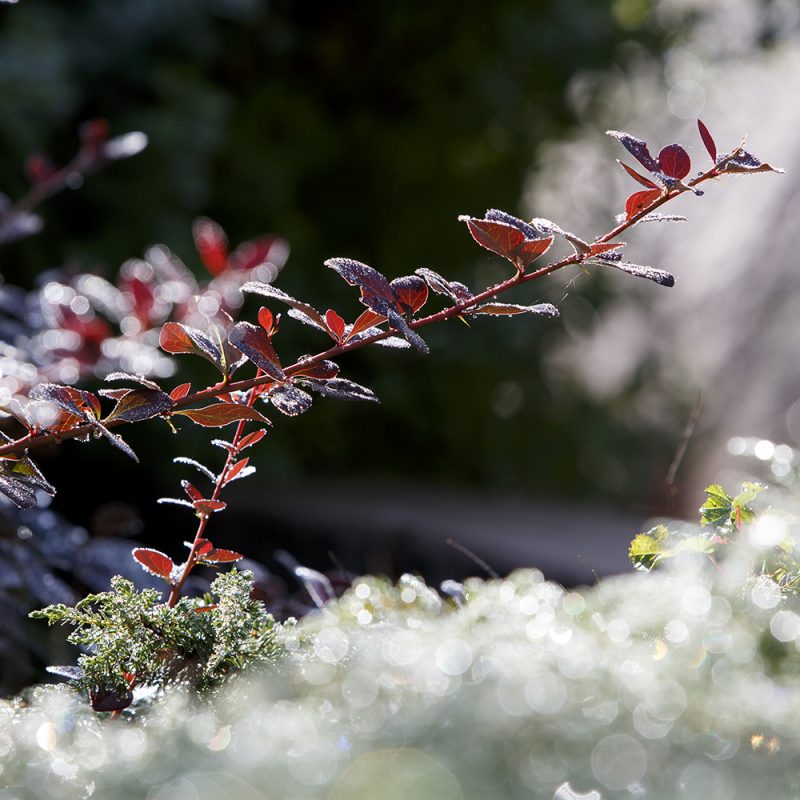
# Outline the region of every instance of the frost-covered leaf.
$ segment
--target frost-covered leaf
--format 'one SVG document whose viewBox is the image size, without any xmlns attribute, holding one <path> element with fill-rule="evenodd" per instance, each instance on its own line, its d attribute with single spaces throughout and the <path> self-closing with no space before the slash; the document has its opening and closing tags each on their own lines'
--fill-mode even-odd
<svg viewBox="0 0 800 800">
<path fill-rule="evenodd" d="M 230 330 L 228 336 L 229 342 L 240 351 L 261 370 L 275 380 L 285 380 L 285 375 L 281 367 L 278 356 L 274 349 L 269 336 L 263 328 L 246 322 L 237 322 Z"/>
<path fill-rule="evenodd" d="M 403 316 L 392 308 L 388 308 L 386 311 L 389 322 L 393 329 L 397 330 L 409 344 L 419 352 L 427 355 L 430 351 L 428 346 L 422 337 L 413 330 Z"/>
<path fill-rule="evenodd" d="M 275 386 L 270 389 L 267 395 L 270 403 L 279 411 L 288 416 L 296 416 L 304 412 L 310 408 L 312 404 L 312 397 L 308 394 L 297 387 L 289 384 Z"/>
<path fill-rule="evenodd" d="M 431 290 L 439 294 L 447 297 L 456 303 L 471 299 L 473 296 L 472 292 L 463 284 L 455 281 L 449 281 L 433 270 L 426 268 L 419 268 L 415 272 L 425 280 Z"/>
<path fill-rule="evenodd" d="M 659 173 L 659 164 L 653 157 L 649 151 L 648 145 L 644 141 L 624 132 L 612 130 L 607 130 L 606 134 L 619 140 L 624 147 L 651 173 Z"/>
<path fill-rule="evenodd" d="M 762 162 L 754 155 L 742 149 L 734 158 L 727 160 L 724 166 L 724 171 L 740 174 L 752 174 L 766 172 L 784 173 L 783 169 L 774 167 L 767 163 Z"/>
<path fill-rule="evenodd" d="M 328 380 L 308 380 L 304 382 L 308 387 L 322 395 L 333 398 L 345 400 L 360 400 L 375 402 L 379 402 L 377 396 L 368 388 L 350 380 L 339 378 L 335 378 Z"/>
<path fill-rule="evenodd" d="M 171 410 L 174 404 L 169 395 L 157 388 L 144 388 L 130 389 L 118 400 L 117 404 L 105 420 L 106 423 L 115 420 L 130 422 L 137 422 L 157 416 Z"/>
<path fill-rule="evenodd" d="M 627 262 L 605 258 L 599 256 L 597 260 L 591 263 L 601 266 L 612 267 L 631 275 L 649 280 L 666 287 L 672 287 L 675 281 L 674 276 L 670 273 L 664 270 L 648 266 L 634 264 Z"/>
<path fill-rule="evenodd" d="M 227 505 L 224 501 L 208 499 L 197 499 L 192 502 L 192 507 L 200 514 L 206 516 L 225 509 Z"/>
<path fill-rule="evenodd" d="M 394 292 L 387 278 L 375 269 L 361 262 L 347 258 L 333 258 L 325 261 L 325 265 L 339 274 L 347 283 L 360 289 L 361 293 L 360 298 L 362 303 L 375 312 L 381 314 L 385 314 L 388 307 L 393 307 L 397 300 Z"/>
<path fill-rule="evenodd" d="M 529 306 L 494 302 L 490 302 L 476 307 L 468 312 L 470 316 L 475 315 L 508 316 L 522 314 L 532 314 L 549 317 L 553 318 L 559 316 L 558 310 L 554 305 L 547 303 L 543 303 Z"/>
</svg>

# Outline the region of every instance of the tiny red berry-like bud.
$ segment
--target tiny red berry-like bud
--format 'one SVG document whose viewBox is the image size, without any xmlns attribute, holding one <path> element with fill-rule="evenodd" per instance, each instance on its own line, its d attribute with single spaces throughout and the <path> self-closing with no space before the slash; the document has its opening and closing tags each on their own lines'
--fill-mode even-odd
<svg viewBox="0 0 800 800">
<path fill-rule="evenodd" d="M 102 118 L 96 118 L 87 121 L 82 124 L 79 129 L 79 136 L 80 140 L 84 145 L 95 146 L 101 143 L 107 139 L 110 133 L 110 126 L 107 120 Z"/>
<path fill-rule="evenodd" d="M 47 179 L 53 175 L 56 170 L 49 158 L 42 154 L 32 154 L 26 160 L 24 164 L 24 170 L 27 178 L 33 184 L 37 184 Z"/>
</svg>

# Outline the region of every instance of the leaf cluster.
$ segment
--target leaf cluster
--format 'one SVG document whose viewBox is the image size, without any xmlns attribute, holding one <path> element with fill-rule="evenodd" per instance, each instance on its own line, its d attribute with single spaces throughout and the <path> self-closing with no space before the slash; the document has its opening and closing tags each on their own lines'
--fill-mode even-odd
<svg viewBox="0 0 800 800">
<path fill-rule="evenodd" d="M 133 686 L 149 686 L 160 690 L 171 685 L 186 684 L 199 691 L 207 690 L 219 684 L 231 671 L 243 669 L 253 664 L 277 659 L 280 651 L 275 639 L 277 624 L 261 602 L 250 599 L 253 583 L 253 573 L 234 570 L 219 575 L 212 583 L 209 594 L 203 598 L 181 598 L 172 608 L 162 602 L 161 593 L 154 589 L 136 590 L 132 582 L 118 576 L 112 579 L 110 591 L 89 595 L 75 605 L 55 604 L 30 614 L 34 618 L 72 627 L 67 640 L 83 649 L 76 667 L 54 667 L 49 670 L 69 678 L 76 687 L 89 692 L 93 708 L 103 711 L 118 710 L 131 704 Z"/>
</svg>

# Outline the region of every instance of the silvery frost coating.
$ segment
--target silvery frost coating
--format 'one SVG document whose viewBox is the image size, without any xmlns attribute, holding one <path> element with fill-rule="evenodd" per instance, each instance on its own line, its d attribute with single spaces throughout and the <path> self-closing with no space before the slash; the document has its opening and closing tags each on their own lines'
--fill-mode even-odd
<svg viewBox="0 0 800 800">
<path fill-rule="evenodd" d="M 280 634 L 289 654 L 283 666 L 235 680 L 209 704 L 193 705 L 184 692 L 175 689 L 150 708 L 140 702 L 128 719 L 112 722 L 97 717 L 66 687 L 39 687 L 25 703 L 6 701 L 0 707 L 0 798 L 136 797 L 205 800 L 231 798 L 428 798 L 462 800 L 482 798 L 704 798 L 792 797 L 798 791 L 800 743 L 800 611 L 797 598 L 783 596 L 769 578 L 749 578 L 756 551 L 742 550 L 729 556 L 720 569 L 679 563 L 676 569 L 611 579 L 586 590 L 570 591 L 544 580 L 538 570 L 517 571 L 504 580 L 466 582 L 463 597 L 444 598 L 415 578 L 405 577 L 397 585 L 371 578 L 358 579 L 344 597 Z"/>
</svg>

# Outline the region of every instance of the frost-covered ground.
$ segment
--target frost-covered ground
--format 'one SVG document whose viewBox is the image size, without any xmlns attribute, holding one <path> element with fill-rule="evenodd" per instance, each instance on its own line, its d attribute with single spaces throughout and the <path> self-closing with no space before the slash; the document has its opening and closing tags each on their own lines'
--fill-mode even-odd
<svg viewBox="0 0 800 800">
<path fill-rule="evenodd" d="M 425 798 L 448 800 L 499 798 L 691 798 L 719 800 L 798 797 L 800 744 L 800 605 L 795 598 L 782 599 L 774 584 L 747 579 L 754 554 L 744 551 L 719 570 L 679 564 L 677 571 L 612 578 L 584 591 L 567 591 L 532 570 L 519 571 L 504 580 L 467 582 L 461 606 L 409 576 L 395 586 L 373 578 L 359 579 L 341 600 L 283 632 L 290 656 L 280 669 L 236 682 L 209 704 L 192 705 L 180 691 L 137 707 L 119 722 L 98 718 L 66 687 L 40 687 L 25 702 L 9 700 L 0 705 L 0 788 L 1 800 L 67 800 L 80 797 L 191 800 Z"/>
</svg>

